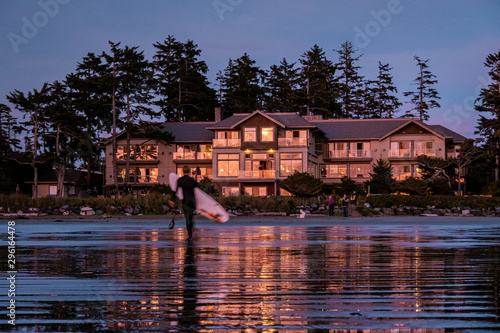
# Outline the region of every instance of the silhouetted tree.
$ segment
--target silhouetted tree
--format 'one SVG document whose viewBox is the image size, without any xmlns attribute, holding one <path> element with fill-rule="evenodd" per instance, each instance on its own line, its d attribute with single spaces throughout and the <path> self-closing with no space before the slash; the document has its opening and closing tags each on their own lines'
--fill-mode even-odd
<svg viewBox="0 0 500 333">
<path fill-rule="evenodd" d="M 413 57 L 417 62 L 417 66 L 419 69 L 419 76 L 413 81 L 417 88 L 415 91 L 403 92 L 404 96 L 412 96 L 410 101 L 415 107 L 406 111 L 405 117 L 419 117 L 420 121 L 424 120 L 428 120 L 429 117 L 428 110 L 432 108 L 441 107 L 437 100 L 440 99 L 437 90 L 432 87 L 438 83 L 436 76 L 427 69 L 429 60 L 430 59 L 422 60 L 417 56 Z"/>
</svg>

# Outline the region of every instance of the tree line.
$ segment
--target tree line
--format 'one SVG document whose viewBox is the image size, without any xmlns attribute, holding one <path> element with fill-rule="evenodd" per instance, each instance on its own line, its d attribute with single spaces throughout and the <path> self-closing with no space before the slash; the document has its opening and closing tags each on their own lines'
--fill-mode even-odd
<svg viewBox="0 0 500 333">
<path fill-rule="evenodd" d="M 153 43 L 155 52 L 151 60 L 137 47 L 109 41 L 109 49 L 98 53 L 88 53 L 63 80 L 45 84 L 28 92 L 13 90 L 5 97 L 23 115 L 23 119 L 14 119 L 11 108 L 0 103 L 0 148 L 2 163 L 0 174 L 4 179 L 2 191 L 12 191 L 13 182 L 9 177 L 18 164 L 34 170 L 35 183 L 38 176 L 38 166 L 49 164 L 51 169 L 57 170 L 60 179 L 64 179 L 64 171 L 80 163 L 86 170 L 99 170 L 103 162 L 99 145 L 102 135 L 110 133 L 116 151 L 116 134 L 125 129 L 128 143 L 134 131 L 140 130 L 168 141 L 174 138 L 159 135 L 162 129 L 144 120 L 159 119 L 166 121 L 214 121 L 214 107 L 220 106 L 224 118 L 236 113 L 252 112 L 257 109 L 273 112 L 295 112 L 302 115 L 311 114 L 321 115 L 325 118 L 391 118 L 400 113 L 402 104 L 396 96 L 398 90 L 394 84 L 390 65 L 378 62 L 378 77 L 369 80 L 360 75 L 358 62 L 361 56 L 350 42 L 341 43 L 336 62 L 329 60 L 321 47 L 315 45 L 293 63 L 284 58 L 267 70 L 260 69 L 247 53 L 236 59 L 229 59 L 227 67 L 217 73 L 215 87 L 207 78 L 208 66 L 201 58 L 201 51 L 192 40 L 182 42 L 169 35 L 164 41 Z M 417 77 L 413 81 L 415 89 L 404 93 L 412 107 L 400 116 L 428 119 L 428 110 L 438 106 L 439 95 L 434 87 L 438 80 L 429 69 L 429 60 L 415 56 Z M 491 128 L 500 124 L 491 124 L 490 117 L 482 117 L 478 130 L 494 139 L 497 132 Z M 481 98 L 480 110 L 498 115 L 498 105 L 486 95 Z M 489 61 L 496 76 L 499 54 L 494 54 Z M 23 142 L 15 137 L 23 132 Z M 116 176 L 116 159 L 112 166 Z"/>
</svg>

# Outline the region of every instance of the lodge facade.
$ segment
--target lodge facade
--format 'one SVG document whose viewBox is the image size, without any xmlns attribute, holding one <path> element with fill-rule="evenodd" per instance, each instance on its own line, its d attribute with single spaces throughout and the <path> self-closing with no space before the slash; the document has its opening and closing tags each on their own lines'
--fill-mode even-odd
<svg viewBox="0 0 500 333">
<path fill-rule="evenodd" d="M 172 133 L 176 139 L 173 144 L 167 145 L 162 142 L 142 137 L 133 137 L 130 141 L 131 152 L 129 156 L 124 132 L 118 136 L 116 153 L 119 186 L 128 183 L 135 193 L 143 192 L 144 188 L 159 184 L 168 184 L 168 173 L 175 172 L 180 174 L 184 165 L 191 167 L 193 176 L 200 180 L 205 177 L 210 178 L 223 196 L 240 195 L 263 196 L 289 194 L 279 187 L 279 182 L 295 172 L 307 172 L 321 179 L 326 184 L 338 183 L 344 175 L 360 182 L 368 181 L 374 162 L 379 159 L 388 160 L 393 168 L 393 175 L 398 180 L 419 176 L 417 157 L 422 154 L 442 158 L 455 157 L 459 146 L 466 138 L 440 125 L 429 125 L 414 119 L 405 118 L 385 119 L 334 119 L 324 120 L 318 116 L 300 116 L 294 113 L 268 113 L 257 111 L 252 113 L 236 114 L 218 122 L 163 122 L 164 131 Z M 106 144 L 106 160 L 105 187 L 109 189 L 114 185 L 112 161 L 113 147 L 109 140 Z M 127 158 L 129 165 L 129 180 L 125 182 Z"/>
</svg>

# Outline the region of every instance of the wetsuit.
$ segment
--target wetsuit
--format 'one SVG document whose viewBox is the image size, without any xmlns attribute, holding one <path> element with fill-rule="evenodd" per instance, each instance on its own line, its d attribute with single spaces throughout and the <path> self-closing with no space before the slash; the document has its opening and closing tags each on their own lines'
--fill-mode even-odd
<svg viewBox="0 0 500 333">
<path fill-rule="evenodd" d="M 194 188 L 198 186 L 197 182 L 191 177 L 187 175 L 183 175 L 185 176 L 179 178 L 177 184 L 177 189 L 182 188 L 183 192 L 182 206 L 183 212 L 185 216 L 186 222 L 186 226 L 188 233 L 189 240 L 191 240 L 193 235 L 193 217 L 196 206 L 196 204 L 194 192 Z"/>
</svg>

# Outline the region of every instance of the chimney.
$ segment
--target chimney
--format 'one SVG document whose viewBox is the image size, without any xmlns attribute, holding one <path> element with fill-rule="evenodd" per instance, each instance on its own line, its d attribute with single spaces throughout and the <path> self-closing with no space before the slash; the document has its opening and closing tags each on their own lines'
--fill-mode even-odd
<svg viewBox="0 0 500 333">
<path fill-rule="evenodd" d="M 221 109 L 220 107 L 216 107 L 214 108 L 215 112 L 215 122 L 220 122 L 221 120 Z"/>
</svg>

